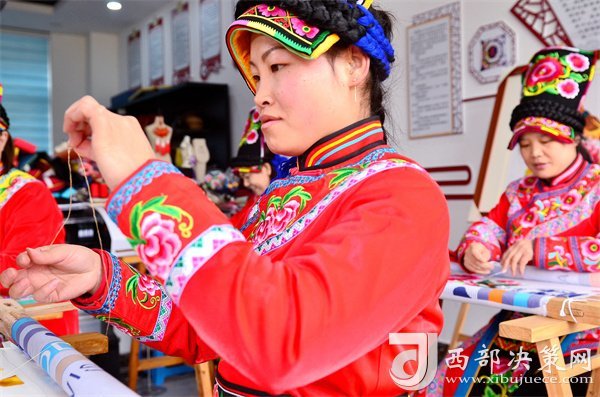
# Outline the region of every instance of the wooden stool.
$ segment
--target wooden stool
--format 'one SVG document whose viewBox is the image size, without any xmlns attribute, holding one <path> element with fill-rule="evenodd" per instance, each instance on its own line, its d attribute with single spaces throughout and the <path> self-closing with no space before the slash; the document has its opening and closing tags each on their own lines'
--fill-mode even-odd
<svg viewBox="0 0 600 397">
<path fill-rule="evenodd" d="M 139 372 L 163 367 L 186 364 L 182 358 L 170 356 L 160 356 L 141 359 L 139 357 L 140 343 L 136 338 L 132 339 L 129 361 L 129 387 L 135 391 L 137 387 L 138 375 Z M 198 390 L 198 395 L 202 397 L 211 397 L 214 384 L 214 365 L 212 361 L 202 363 L 196 364 L 192 367 L 194 367 L 196 382 Z"/>
<path fill-rule="evenodd" d="M 177 365 L 186 364 L 182 358 L 170 356 L 162 356 L 140 359 L 139 355 L 140 343 L 137 339 L 132 338 L 129 362 L 129 386 L 132 390 L 136 390 L 139 372 L 152 369 Z M 211 361 L 194 365 L 195 375 L 199 396 L 204 397 L 211 397 L 212 391 L 214 384 L 214 363 Z M 121 260 L 134 266 L 142 273 L 146 272 L 145 266 L 139 257 L 135 256 L 121 258 Z"/>
<path fill-rule="evenodd" d="M 543 374 L 545 379 L 554 377 L 559 382 L 545 382 L 548 397 L 573 397 L 569 382 L 565 382 L 566 379 L 583 374 L 588 371 L 586 363 L 579 363 L 571 364 L 570 368 L 566 368 L 560 342 L 559 337 L 573 333 L 598 328 L 598 325 L 570 322 L 536 315 L 505 321 L 500 324 L 499 332 L 500 336 L 526 342 L 535 343 L 540 361 L 544 366 Z M 591 362 L 589 366 L 592 370 L 592 383 L 588 386 L 587 397 L 600 396 L 600 353 L 590 358 Z M 545 368 L 546 359 L 544 351 L 556 352 L 556 360 L 555 365 L 549 365 Z"/>
<path fill-rule="evenodd" d="M 448 347 L 449 350 L 453 349 L 457 347 L 459 343 L 469 338 L 469 336 L 462 333 L 462 329 L 466 320 L 470 305 L 469 303 L 461 303 L 458 315 L 457 314 L 455 326 L 451 340 Z"/>
</svg>

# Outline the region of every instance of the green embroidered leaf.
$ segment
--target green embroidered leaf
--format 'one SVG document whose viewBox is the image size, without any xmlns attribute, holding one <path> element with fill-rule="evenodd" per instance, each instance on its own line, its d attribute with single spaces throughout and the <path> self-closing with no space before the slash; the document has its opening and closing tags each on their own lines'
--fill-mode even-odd
<svg viewBox="0 0 600 397">
<path fill-rule="evenodd" d="M 587 75 L 583 75 L 579 73 L 571 73 L 570 78 L 577 82 L 577 83 L 581 83 L 587 81 Z"/>
<path fill-rule="evenodd" d="M 554 86 L 550 86 L 546 88 L 546 92 L 547 91 L 552 94 L 557 95 L 559 94 L 557 88 Z"/>
<path fill-rule="evenodd" d="M 340 184 L 350 176 L 356 172 L 357 172 L 357 170 L 353 168 L 345 168 L 332 172 L 337 175 L 329 182 L 329 188 L 332 189 L 336 187 Z"/>
<path fill-rule="evenodd" d="M 170 206 L 166 205 L 168 206 L 157 206 L 152 208 L 155 212 L 168 216 L 177 220 L 177 221 L 181 221 L 182 215 L 182 211 L 178 208 L 174 206 Z"/>
<path fill-rule="evenodd" d="M 285 205 L 291 198 L 295 197 L 298 193 L 304 189 L 304 187 L 302 186 L 297 186 L 292 189 L 283 197 L 282 201 L 282 205 Z"/>
<path fill-rule="evenodd" d="M 139 245 L 143 245 L 147 244 L 147 241 L 145 239 L 139 238 L 135 238 L 131 239 L 127 238 L 127 241 L 131 244 L 133 248 L 137 247 Z"/>
<path fill-rule="evenodd" d="M 281 197 L 277 196 L 273 196 L 268 200 L 267 205 L 266 209 L 267 208 L 271 207 L 269 206 L 274 206 L 276 209 L 281 207 L 282 203 L 282 201 Z"/>
<path fill-rule="evenodd" d="M 165 200 L 166 200 L 167 196 L 163 195 L 164 196 L 158 196 L 151 199 L 144 204 L 143 209 L 144 212 L 156 206 L 160 206 L 163 205 Z"/>
<path fill-rule="evenodd" d="M 132 299 L 134 303 L 135 304 L 137 300 L 137 287 L 139 283 L 139 279 L 140 275 L 139 274 L 135 274 L 127 280 L 126 285 L 126 294 L 127 296 L 130 292 L 132 295 Z"/>
<path fill-rule="evenodd" d="M 137 203 L 134 207 L 132 211 L 130 216 L 131 230 L 131 234 L 134 239 L 140 239 L 140 228 L 139 230 L 141 220 L 142 210 L 142 205 L 141 203 Z"/>
</svg>

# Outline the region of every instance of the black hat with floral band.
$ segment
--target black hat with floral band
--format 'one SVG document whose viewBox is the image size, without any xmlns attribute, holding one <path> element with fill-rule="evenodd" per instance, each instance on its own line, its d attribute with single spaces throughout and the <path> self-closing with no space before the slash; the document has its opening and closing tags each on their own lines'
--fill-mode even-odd
<svg viewBox="0 0 600 397">
<path fill-rule="evenodd" d="M 258 111 L 254 108 L 250 112 L 244 129 L 244 133 L 240 141 L 237 156 L 231 160 L 230 166 L 241 172 L 249 172 L 253 168 L 259 167 L 270 159 L 265 157 L 270 154 L 266 147 L 262 133 L 260 128 L 261 124 Z"/>
<path fill-rule="evenodd" d="M 568 47 L 553 47 L 543 49 L 533 56 L 522 79 L 522 97 L 519 105 L 513 110 L 510 123 L 513 135 L 508 146 L 510 150 L 514 148 L 523 134 L 530 132 L 546 134 L 563 143 L 575 143 L 577 135 L 581 134 L 585 125 L 585 120 L 583 103 L 588 87 L 594 76 L 595 64 L 598 56 L 597 52 L 585 51 Z"/>
<path fill-rule="evenodd" d="M 370 11 L 372 0 L 289 0 L 269 1 L 239 0 L 236 7 L 236 19 L 229 28 L 226 35 L 227 47 L 238 68 L 252 92 L 257 92 L 250 68 L 250 41 L 251 33 L 263 34 L 277 40 L 292 52 L 305 59 L 315 59 L 326 52 L 337 42 L 355 45 L 363 50 L 373 61 L 380 79 L 384 80 L 390 74 L 391 64 L 394 60 L 394 51 L 380 24 Z"/>
</svg>

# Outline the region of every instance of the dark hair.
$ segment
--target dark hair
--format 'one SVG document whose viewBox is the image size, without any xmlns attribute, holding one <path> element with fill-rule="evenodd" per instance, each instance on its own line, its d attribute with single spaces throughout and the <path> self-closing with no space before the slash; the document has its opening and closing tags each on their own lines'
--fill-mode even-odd
<svg viewBox="0 0 600 397">
<path fill-rule="evenodd" d="M 529 117 L 544 117 L 569 126 L 573 128 L 577 134 L 582 134 L 585 124 L 585 116 L 576 110 L 560 103 L 548 100 L 538 100 L 534 101 L 530 101 L 519 104 L 513 111 L 511 116 L 510 125 L 511 131 L 520 120 Z"/>
<path fill-rule="evenodd" d="M 11 136 L 7 130 L 8 135 L 8 139 L 5 146 L 0 159 L 2 163 L 4 168 L 4 172 L 6 172 L 13 168 L 14 154 L 14 146 L 13 141 Z M 0 117 L 6 124 L 8 129 L 10 126 L 10 120 L 3 105 L 0 103 Z"/>
<path fill-rule="evenodd" d="M 235 13 L 235 19 L 255 5 L 262 4 L 277 6 L 290 11 L 299 18 L 310 24 L 337 34 L 340 38 L 339 42 L 325 54 L 334 58 L 338 53 L 358 41 L 365 35 L 367 28 L 359 23 L 358 19 L 362 16 L 362 12 L 356 5 L 357 0 L 266 0 L 262 1 L 252 0 L 238 0 Z M 384 106 L 384 101 L 388 95 L 382 84 L 386 76 L 385 68 L 378 62 L 372 62 L 369 82 L 366 87 L 369 93 L 371 115 L 377 115 L 384 123 L 387 112 Z M 386 37 L 391 43 L 392 33 L 393 18 L 390 13 L 372 6 L 368 9 L 382 27 Z"/>
<path fill-rule="evenodd" d="M 572 108 L 560 103 L 548 100 L 536 100 L 520 103 L 512 112 L 510 123 L 510 128 L 514 129 L 515 125 L 521 120 L 528 117 L 542 117 L 550 119 L 573 128 L 576 135 L 580 137 L 580 141 L 577 145 L 577 152 L 581 154 L 586 161 L 593 163 L 593 159 L 587 150 L 582 144 L 581 140 L 585 139 L 583 136 L 583 130 L 585 126 L 585 115 Z"/>
</svg>

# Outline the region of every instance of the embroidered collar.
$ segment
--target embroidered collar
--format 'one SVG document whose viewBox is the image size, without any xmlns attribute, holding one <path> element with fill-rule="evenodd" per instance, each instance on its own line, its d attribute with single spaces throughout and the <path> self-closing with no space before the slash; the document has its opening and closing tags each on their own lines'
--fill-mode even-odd
<svg viewBox="0 0 600 397">
<path fill-rule="evenodd" d="M 546 186 L 554 187 L 566 183 L 570 182 L 580 174 L 582 170 L 586 168 L 587 162 L 583 158 L 581 154 L 578 154 L 575 160 L 567 169 L 557 176 L 548 180 L 544 181 Z"/>
<path fill-rule="evenodd" d="M 372 148 L 385 144 L 384 130 L 379 117 L 375 116 L 359 121 L 345 128 L 324 137 L 319 140 L 314 144 L 302 155 L 298 159 L 299 170 L 302 171 L 326 168 L 342 163 Z"/>
</svg>

